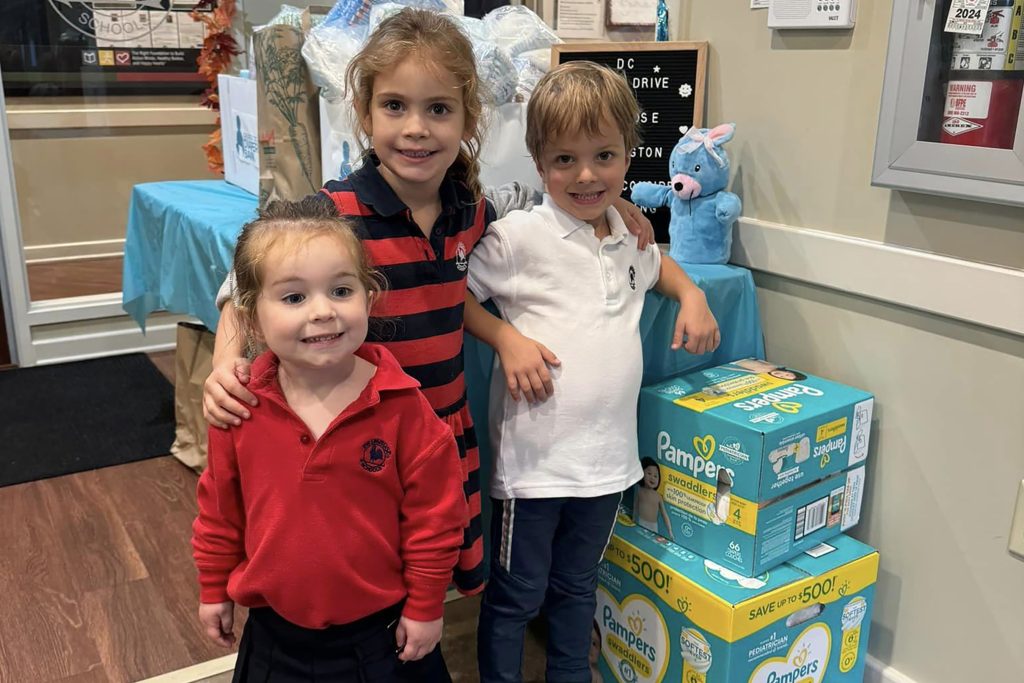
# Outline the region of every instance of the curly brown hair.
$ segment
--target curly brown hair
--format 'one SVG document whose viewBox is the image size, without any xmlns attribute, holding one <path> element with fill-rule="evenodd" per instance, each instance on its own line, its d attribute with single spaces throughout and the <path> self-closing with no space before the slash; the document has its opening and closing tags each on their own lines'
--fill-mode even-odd
<svg viewBox="0 0 1024 683">
<path fill-rule="evenodd" d="M 370 36 L 367 42 L 351 61 L 346 69 L 346 94 L 351 96 L 356 116 L 356 128 L 363 136 L 362 145 L 368 146 L 364 124 L 369 114 L 375 77 L 407 59 L 416 58 L 425 68 L 451 75 L 460 83 L 465 114 L 465 128 L 472 133 L 461 145 L 459 155 L 449 171 L 452 178 L 461 181 L 477 200 L 482 196 L 479 159 L 482 142 L 482 88 L 478 75 L 471 42 L 452 19 L 438 12 L 407 7 L 383 20 Z"/>
</svg>

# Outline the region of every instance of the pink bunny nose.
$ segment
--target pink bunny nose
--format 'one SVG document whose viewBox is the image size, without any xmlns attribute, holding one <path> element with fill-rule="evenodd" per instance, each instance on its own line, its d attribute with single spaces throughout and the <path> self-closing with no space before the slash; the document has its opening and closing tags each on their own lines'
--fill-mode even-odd
<svg viewBox="0 0 1024 683">
<path fill-rule="evenodd" d="M 688 200 L 700 195 L 702 188 L 701 184 L 693 177 L 683 174 L 677 174 L 672 179 L 672 189 L 681 199 Z"/>
</svg>

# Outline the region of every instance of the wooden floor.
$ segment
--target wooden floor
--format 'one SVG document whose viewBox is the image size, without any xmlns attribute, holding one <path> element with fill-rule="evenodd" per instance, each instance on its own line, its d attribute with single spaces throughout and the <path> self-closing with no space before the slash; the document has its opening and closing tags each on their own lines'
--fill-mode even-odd
<svg viewBox="0 0 1024 683">
<path fill-rule="evenodd" d="M 166 673 L 228 654 L 205 638 L 196 619 L 197 583 L 190 550 L 191 524 L 196 514 L 195 489 L 198 476 L 169 456 L 134 463 L 30 483 L 0 488 L 0 508 L 4 517 L 0 535 L 0 683 L 30 683 L 54 681 L 73 683 L 126 683 Z M 475 635 L 479 599 L 451 602 L 446 612 L 445 651 L 455 683 L 473 683 L 478 680 L 475 663 Z M 528 637 L 524 679 L 529 683 L 543 680 L 543 656 L 537 635 Z M 150 356 L 166 375 L 173 375 L 173 351 Z M 237 635 L 246 615 L 241 608 L 236 615 Z"/>
<path fill-rule="evenodd" d="M 123 256 L 36 263 L 26 265 L 31 301 L 39 301 L 60 298 L 117 292 L 122 291 L 122 278 Z"/>
<path fill-rule="evenodd" d="M 0 681 L 14 683 L 41 681 L 98 682 L 137 680 L 224 655 L 225 651 L 205 639 L 195 617 L 197 582 L 190 555 L 190 525 L 196 514 L 195 491 L 197 476 L 170 456 L 67 476 L 0 488 L 0 504 L 5 520 L 0 532 Z M 162 369 L 173 370 L 173 353 L 163 353 L 155 358 Z"/>
</svg>

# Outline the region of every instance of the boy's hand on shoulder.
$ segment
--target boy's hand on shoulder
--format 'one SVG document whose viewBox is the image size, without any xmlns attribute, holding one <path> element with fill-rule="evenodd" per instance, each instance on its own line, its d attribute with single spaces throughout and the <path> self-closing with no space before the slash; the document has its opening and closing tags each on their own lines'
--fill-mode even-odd
<svg viewBox="0 0 1024 683">
<path fill-rule="evenodd" d="M 612 205 L 618 211 L 628 231 L 637 237 L 638 241 L 637 248 L 642 251 L 649 245 L 655 242 L 655 237 L 653 225 L 638 206 L 620 196 Z"/>
<path fill-rule="evenodd" d="M 416 621 L 402 615 L 399 621 L 396 632 L 396 642 L 400 661 L 417 661 L 433 651 L 440 641 L 443 627 L 443 618 L 427 622 Z"/>
<path fill-rule="evenodd" d="M 205 634 L 214 642 L 224 647 L 231 647 L 236 640 L 233 630 L 234 602 L 229 601 L 220 603 L 200 603 L 198 615 Z"/>
<path fill-rule="evenodd" d="M 720 344 L 720 335 L 718 323 L 709 308 L 704 294 L 699 288 L 694 288 L 680 300 L 680 311 L 677 317 L 671 347 L 674 351 L 682 347 L 691 354 L 698 355 L 714 351 Z"/>
<path fill-rule="evenodd" d="M 554 353 L 542 344 L 521 334 L 510 325 L 506 325 L 503 329 L 495 347 L 500 359 L 506 377 L 508 389 L 513 400 L 518 402 L 521 392 L 528 402 L 543 402 L 553 394 L 553 381 L 548 366 L 559 366 L 561 362 Z"/>
<path fill-rule="evenodd" d="M 229 358 L 214 366 L 204 384 L 203 399 L 203 416 L 208 423 L 225 430 L 229 424 L 240 425 L 242 419 L 247 419 L 251 416 L 242 401 L 254 406 L 258 404 L 256 398 L 245 386 L 249 381 L 251 363 L 244 357 Z"/>
</svg>

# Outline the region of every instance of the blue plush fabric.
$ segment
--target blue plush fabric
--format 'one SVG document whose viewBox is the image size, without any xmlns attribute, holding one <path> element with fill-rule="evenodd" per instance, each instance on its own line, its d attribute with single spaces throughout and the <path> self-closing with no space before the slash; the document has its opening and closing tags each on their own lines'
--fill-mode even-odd
<svg viewBox="0 0 1024 683">
<path fill-rule="evenodd" d="M 733 224 L 741 213 L 741 201 L 735 194 L 725 191 L 728 184 L 730 167 L 728 155 L 722 146 L 732 138 L 735 124 L 724 124 L 712 129 L 689 129 L 671 152 L 669 167 L 670 184 L 638 183 L 633 189 L 631 199 L 636 205 L 651 208 L 667 206 L 671 209 L 670 233 L 670 254 L 677 262 L 699 264 L 724 264 L 730 260 Z"/>
</svg>

